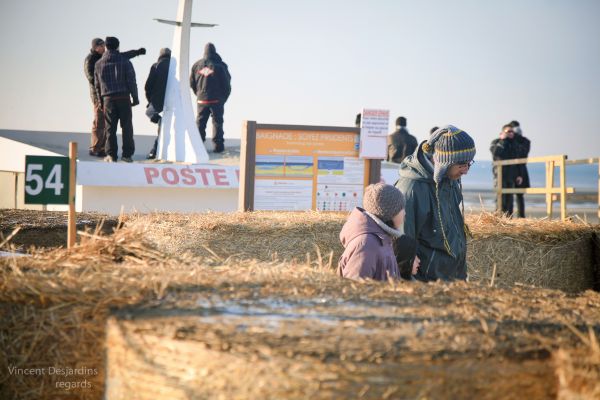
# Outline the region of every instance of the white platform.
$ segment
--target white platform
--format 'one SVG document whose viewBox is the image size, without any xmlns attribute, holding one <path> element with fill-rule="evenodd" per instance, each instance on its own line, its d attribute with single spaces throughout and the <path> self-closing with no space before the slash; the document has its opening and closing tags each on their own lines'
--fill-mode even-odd
<svg viewBox="0 0 600 400">
<path fill-rule="evenodd" d="M 155 136 L 135 135 L 136 152 L 133 163 L 106 163 L 97 158 L 88 155 L 90 134 L 76 133 L 0 130 L 0 208 L 24 208 L 66 211 L 67 206 L 57 205 L 40 206 L 23 204 L 23 176 L 26 155 L 68 156 L 68 141 L 78 142 L 78 172 L 76 194 L 76 210 L 99 212 L 115 215 L 119 214 L 122 208 L 126 212 L 170 211 L 175 212 L 234 211 L 238 209 L 239 139 L 225 140 L 226 152 L 221 154 L 209 153 L 210 161 L 206 164 L 191 165 L 159 163 L 145 160 L 145 156 L 153 144 Z M 209 150 L 212 145 L 207 141 Z M 118 136 L 119 145 L 122 139 Z"/>
</svg>

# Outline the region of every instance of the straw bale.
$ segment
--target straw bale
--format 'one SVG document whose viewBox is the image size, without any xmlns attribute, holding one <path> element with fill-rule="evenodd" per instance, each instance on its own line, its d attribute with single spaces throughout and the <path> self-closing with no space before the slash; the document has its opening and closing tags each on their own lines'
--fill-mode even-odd
<svg viewBox="0 0 600 400">
<path fill-rule="evenodd" d="M 257 308 L 296 311 L 298 315 L 309 315 L 320 307 L 344 303 L 353 304 L 352 313 L 362 310 L 362 318 L 343 318 L 355 323 L 345 329 L 372 329 L 372 338 L 387 338 L 383 332 L 397 320 L 418 326 L 417 333 L 395 338 L 386 353 L 395 367 L 418 371 L 415 377 L 446 370 L 443 365 L 433 363 L 445 359 L 464 367 L 457 369 L 467 374 L 489 367 L 494 370 L 506 369 L 517 386 L 527 380 L 522 371 L 530 368 L 542 383 L 538 387 L 553 388 L 555 383 L 554 372 L 535 362 L 547 360 L 558 348 L 576 351 L 579 338 L 564 326 L 563 319 L 583 331 L 588 325 L 600 336 L 600 293 L 588 291 L 573 295 L 559 291 L 515 285 L 509 289 L 490 287 L 483 273 L 479 283 L 430 284 L 349 282 L 338 278 L 329 269 L 338 261 L 335 255 L 329 263 L 328 252 L 339 246 L 337 236 L 346 216 L 342 214 L 295 213 L 208 214 L 197 215 L 155 214 L 147 216 L 129 216 L 126 227 L 107 237 L 91 233 L 81 235 L 81 244 L 73 250 L 31 251 L 31 257 L 0 258 L 0 398 L 48 399 L 69 398 L 100 399 L 103 395 L 106 321 L 114 310 L 138 310 L 154 308 L 177 310 L 218 309 L 223 306 L 242 306 L 243 310 Z M 62 376 L 9 375 L 8 366 L 39 368 L 92 368 L 98 372 L 68 378 L 72 381 L 88 380 L 92 388 L 66 391 L 55 386 Z M 538 226 L 523 225 L 520 230 L 510 221 L 476 221 L 470 221 L 475 235 L 511 235 L 524 240 L 544 240 L 544 228 L 532 233 Z M 579 224 L 556 224 L 550 221 L 548 239 L 559 245 L 562 237 L 578 239 L 592 227 Z M 467 382 L 465 388 L 485 394 L 485 382 Z M 487 358 L 508 360 L 508 364 L 486 363 Z M 316 354 L 344 354 L 334 347 L 335 353 L 315 350 Z M 148 331 L 148 336 L 167 337 L 159 332 Z M 302 348 L 306 343 L 298 341 L 295 347 Z M 306 252 L 311 253 L 310 262 L 306 262 Z M 369 357 L 380 351 L 372 348 Z"/>
<path fill-rule="evenodd" d="M 599 227 L 572 221 L 560 221 L 525 219 L 509 219 L 488 213 L 468 217 L 467 221 L 474 238 L 469 241 L 467 257 L 470 279 L 492 283 L 492 274 L 494 284 L 506 287 L 512 286 L 517 283 L 564 290 L 568 292 L 577 292 L 594 288 L 598 266 L 595 254 L 594 238 Z"/>
<path fill-rule="evenodd" d="M 187 251 L 200 256 L 212 256 L 217 255 L 222 258 L 253 259 L 268 261 L 275 259 L 284 261 L 291 260 L 305 260 L 309 253 L 314 260 L 319 254 L 327 259 L 332 251 L 335 266 L 343 250 L 339 238 L 339 233 L 347 217 L 346 213 L 323 213 L 307 211 L 309 212 L 282 212 L 222 213 L 213 212 L 193 214 L 166 213 L 130 216 L 128 223 L 133 225 L 140 224 L 144 226 L 150 225 L 147 237 L 155 243 L 157 247 L 168 254 L 176 254 Z"/>
<path fill-rule="evenodd" d="M 8 237 L 15 229 L 19 229 L 18 235 L 11 239 L 11 244 L 16 248 L 23 251 L 33 246 L 50 248 L 57 247 L 65 247 L 67 238 L 67 222 L 68 218 L 66 212 L 8 209 L 0 209 L 0 243 L 2 242 L 1 237 Z M 86 212 L 77 214 L 76 225 L 78 230 L 95 230 L 99 225 L 104 233 L 111 233 L 117 224 L 117 218 L 100 213 Z"/>
<path fill-rule="evenodd" d="M 560 400 L 594 400 L 600 398 L 600 353 L 596 347 L 596 351 L 592 351 L 588 348 L 581 348 L 576 350 L 559 349 L 554 355 L 554 361 L 558 382 L 558 393 L 557 398 Z"/>
<path fill-rule="evenodd" d="M 306 316 L 316 313 L 329 314 L 332 321 L 340 321 L 341 325 L 311 345 L 313 354 L 327 359 L 327 354 L 357 356 L 357 363 L 373 358 L 419 370 L 425 376 L 429 370 L 438 371 L 444 370 L 440 365 L 427 363 L 447 358 L 453 362 L 474 362 L 491 357 L 510 358 L 514 375 L 519 377 L 523 369 L 521 363 L 549 357 L 550 351 L 558 347 L 571 348 L 578 339 L 558 321 L 565 314 L 572 325 L 580 327 L 587 323 L 600 334 L 600 294 L 588 291 L 577 296 L 568 296 L 560 291 L 518 287 L 508 290 L 472 284 L 357 283 L 340 279 L 329 270 L 325 262 L 302 263 L 252 260 L 240 262 L 210 255 L 204 258 L 188 253 L 165 257 L 148 238 L 147 232 L 140 226 L 120 230 L 108 237 L 84 236 L 81 245 L 72 251 L 62 249 L 33 253 L 31 257 L 0 259 L 0 377 L 2 398 L 57 398 L 71 394 L 76 398 L 97 399 L 103 395 L 104 369 L 103 353 L 106 322 L 112 310 L 145 310 L 158 308 L 162 310 L 218 310 L 227 307 L 240 307 L 243 313 L 253 309 Z M 9 375 L 8 366 L 47 368 L 92 368 L 98 372 L 68 378 L 79 383 L 85 378 L 92 386 L 88 389 L 77 388 L 68 392 L 55 386 L 57 381 L 66 378 L 58 376 Z M 364 329 L 385 348 L 365 348 L 363 353 L 347 348 L 348 352 L 340 352 L 334 340 L 349 330 Z M 288 349 L 304 347 L 303 335 L 290 335 Z M 393 337 L 385 330 L 399 323 L 405 324 L 403 329 L 389 329 L 389 332 L 405 332 L 405 337 Z M 552 372 L 528 366 L 549 380 Z M 313 324 L 317 328 L 326 333 L 328 325 Z M 335 305 L 350 305 L 343 313 Z M 272 348 L 285 348 L 284 341 Z M 258 349 L 250 342 L 247 348 Z"/>
</svg>

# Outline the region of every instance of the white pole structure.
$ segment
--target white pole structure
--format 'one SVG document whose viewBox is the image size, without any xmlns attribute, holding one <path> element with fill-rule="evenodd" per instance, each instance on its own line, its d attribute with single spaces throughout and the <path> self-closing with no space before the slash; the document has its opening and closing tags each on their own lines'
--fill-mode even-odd
<svg viewBox="0 0 600 400">
<path fill-rule="evenodd" d="M 197 163 L 206 163 L 209 159 L 206 149 L 202 141 L 195 121 L 194 112 L 190 98 L 189 75 L 189 64 L 190 32 L 192 26 L 209 27 L 215 26 L 215 24 L 207 24 L 191 23 L 192 0 L 179 0 L 177 16 L 177 21 L 171 21 L 156 19 L 160 22 L 175 25 L 175 29 L 166 89 L 161 128 L 156 159 L 176 162 Z"/>
</svg>

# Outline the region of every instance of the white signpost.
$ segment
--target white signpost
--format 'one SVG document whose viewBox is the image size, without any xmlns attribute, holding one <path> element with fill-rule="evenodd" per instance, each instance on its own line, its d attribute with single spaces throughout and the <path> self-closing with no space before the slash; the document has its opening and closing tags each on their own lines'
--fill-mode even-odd
<svg viewBox="0 0 600 400">
<path fill-rule="evenodd" d="M 216 24 L 207 24 L 191 23 L 192 0 L 179 0 L 177 20 L 171 21 L 156 19 L 160 22 L 175 25 L 175 30 L 171 55 L 160 134 L 157 152 L 157 159 L 176 162 L 182 162 L 198 164 L 208 162 L 209 158 L 205 147 L 202 141 L 195 121 L 194 112 L 190 98 L 189 77 L 189 55 L 191 27 L 212 27 Z"/>
</svg>

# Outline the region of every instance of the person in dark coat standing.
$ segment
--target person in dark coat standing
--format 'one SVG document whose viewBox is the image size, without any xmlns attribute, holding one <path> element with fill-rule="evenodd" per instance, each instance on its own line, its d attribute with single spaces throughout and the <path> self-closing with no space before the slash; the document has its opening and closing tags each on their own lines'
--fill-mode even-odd
<svg viewBox="0 0 600 400">
<path fill-rule="evenodd" d="M 516 144 L 514 140 L 514 130 L 510 124 L 505 124 L 502 129 L 499 138 L 493 140 L 490 147 L 491 154 L 494 161 L 514 159 L 517 158 L 517 153 Z M 522 179 L 519 175 L 519 169 L 517 165 L 507 165 L 502 167 L 502 188 L 516 188 L 516 182 Z M 513 194 L 502 194 L 502 212 L 512 218 L 513 212 Z M 498 187 L 497 167 L 493 167 L 494 181 L 494 186 Z"/>
<path fill-rule="evenodd" d="M 523 136 L 519 121 L 514 120 L 510 122 L 514 132 L 514 139 L 516 151 L 516 158 L 527 158 L 530 150 L 530 140 Z M 531 187 L 527 166 L 526 164 L 518 164 L 518 176 L 516 182 L 516 188 L 527 188 Z M 521 218 L 525 218 L 525 211 L 524 194 L 516 194 L 518 216 Z"/>
<path fill-rule="evenodd" d="M 390 162 L 401 163 L 407 155 L 413 154 L 418 145 L 416 138 L 409 133 L 406 127 L 407 123 L 406 118 L 401 116 L 396 119 L 396 131 L 387 136 L 387 143 L 388 151 L 386 160 Z"/>
<path fill-rule="evenodd" d="M 145 84 L 145 93 L 148 104 L 146 110 L 146 114 L 152 122 L 158 124 L 158 133 L 152 149 L 146 159 L 152 159 L 156 158 L 158 139 L 160 133 L 161 113 L 163 110 L 170 62 L 171 52 L 167 47 L 160 50 L 157 62 L 153 64 L 151 68 Z"/>
<path fill-rule="evenodd" d="M 340 240 L 345 249 L 338 262 L 338 274 L 343 277 L 351 279 L 370 279 L 384 281 L 391 279 L 399 279 L 401 275 L 393 246 L 393 239 L 405 236 L 401 230 L 405 214 L 405 202 L 403 194 L 394 186 L 378 183 L 367 186 L 363 198 L 363 208 L 356 207 L 349 216 L 340 233 Z M 400 259 L 415 259 L 415 254 L 404 254 Z"/>
<path fill-rule="evenodd" d="M 98 98 L 96 94 L 94 75 L 95 64 L 102 56 L 106 49 L 105 42 L 100 38 L 93 38 L 90 52 L 86 57 L 84 61 L 84 72 L 89 83 L 90 95 L 94 109 L 94 117 L 91 135 L 91 145 L 89 149 L 89 156 L 105 157 L 104 149 L 106 140 L 105 133 L 104 117 L 101 106 L 98 102 Z M 129 59 L 146 53 L 145 47 L 137 50 L 131 50 L 120 54 Z"/>
<path fill-rule="evenodd" d="M 219 153 L 224 152 L 224 132 L 223 128 L 224 118 L 224 106 L 231 92 L 231 87 L 230 83 L 231 77 L 227 65 L 222 60 L 213 43 L 206 43 L 204 51 L 204 57 L 196 62 L 192 67 L 190 78 L 190 87 L 196 93 L 198 103 L 197 122 L 199 132 L 203 141 L 206 139 L 206 128 L 209 117 L 212 115 L 214 152 Z"/>
<path fill-rule="evenodd" d="M 125 162 L 132 162 L 132 157 L 135 151 L 134 135 L 132 121 L 132 107 L 139 104 L 138 92 L 134 68 L 130 61 L 119 52 L 119 40 L 115 37 L 107 37 L 105 41 L 107 50 L 95 66 L 95 87 L 98 100 L 104 110 L 106 139 L 105 154 L 106 152 L 105 162 L 117 162 L 118 148 L 116 133 L 119 121 L 122 129 L 122 155 L 121 160 Z"/>
<path fill-rule="evenodd" d="M 467 230 L 461 205 L 463 201 L 461 186 L 461 176 L 468 174 L 476 153 L 475 142 L 466 132 L 450 124 L 437 130 L 400 164 L 398 181 L 395 186 L 402 191 L 406 198 L 406 215 L 403 228 L 405 234 L 416 239 L 417 247 L 416 253 L 421 262 L 415 277 L 419 280 L 424 281 L 467 279 Z"/>
</svg>

